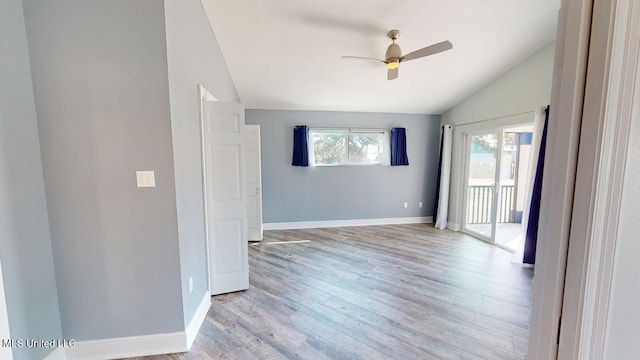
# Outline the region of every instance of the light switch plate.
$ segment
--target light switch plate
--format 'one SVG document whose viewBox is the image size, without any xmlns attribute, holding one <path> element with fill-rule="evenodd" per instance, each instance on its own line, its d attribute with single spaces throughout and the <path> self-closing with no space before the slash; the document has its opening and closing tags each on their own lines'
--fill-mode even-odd
<svg viewBox="0 0 640 360">
<path fill-rule="evenodd" d="M 154 171 L 136 171 L 136 173 L 137 187 L 141 188 L 142 187 L 155 187 L 155 176 Z"/>
</svg>

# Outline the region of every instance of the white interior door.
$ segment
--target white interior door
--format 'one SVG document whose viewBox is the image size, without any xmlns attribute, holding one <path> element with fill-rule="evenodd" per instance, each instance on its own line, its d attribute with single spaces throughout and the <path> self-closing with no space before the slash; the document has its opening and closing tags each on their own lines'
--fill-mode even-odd
<svg viewBox="0 0 640 360">
<path fill-rule="evenodd" d="M 212 295 L 248 289 L 249 285 L 247 219 L 246 172 L 245 159 L 246 155 L 244 133 L 244 109 L 241 104 L 220 102 L 203 100 L 203 137 L 208 249 L 210 290 Z"/>
<path fill-rule="evenodd" d="M 260 125 L 245 125 L 246 154 L 247 176 L 247 201 L 248 223 L 248 241 L 260 241 L 263 239 L 262 216 L 261 163 Z"/>
<path fill-rule="evenodd" d="M 8 314 L 6 306 L 5 290 L 4 289 L 2 269 L 1 262 L 0 264 L 0 339 L 11 339 L 8 318 Z M 5 359 L 9 360 L 13 359 L 12 351 L 12 347 L 6 347 L 0 346 L 0 359 Z"/>
</svg>

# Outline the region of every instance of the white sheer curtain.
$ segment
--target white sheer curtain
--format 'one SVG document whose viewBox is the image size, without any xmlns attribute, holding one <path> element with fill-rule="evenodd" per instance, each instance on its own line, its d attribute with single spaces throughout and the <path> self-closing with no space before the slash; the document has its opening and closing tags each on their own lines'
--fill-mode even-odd
<svg viewBox="0 0 640 360">
<path fill-rule="evenodd" d="M 451 166 L 452 138 L 453 125 L 443 125 L 442 148 L 442 162 L 440 172 L 440 186 L 438 199 L 437 215 L 435 225 L 435 227 L 442 230 L 446 228 L 448 219 L 449 191 L 450 184 Z"/>
<path fill-rule="evenodd" d="M 522 219 L 522 231 L 520 238 L 519 246 L 515 254 L 512 262 L 517 263 L 523 263 L 524 249 L 525 240 L 528 224 L 529 215 L 531 204 L 534 182 L 536 174 L 535 171 L 539 156 L 541 147 L 541 141 L 545 119 L 545 107 L 540 107 L 535 109 L 534 128 L 532 142 L 532 149 L 527 167 L 527 172 L 528 176 L 525 188 L 525 201 Z"/>
</svg>

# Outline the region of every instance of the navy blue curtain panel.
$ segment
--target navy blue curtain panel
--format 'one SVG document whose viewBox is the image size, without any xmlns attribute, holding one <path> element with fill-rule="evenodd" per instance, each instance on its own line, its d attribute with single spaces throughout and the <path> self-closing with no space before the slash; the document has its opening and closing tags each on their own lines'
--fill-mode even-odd
<svg viewBox="0 0 640 360">
<path fill-rule="evenodd" d="M 391 166 L 405 166 L 409 165 L 408 156 L 407 157 L 406 128 L 393 128 L 391 131 L 390 136 L 391 154 L 390 152 L 391 160 Z"/>
<path fill-rule="evenodd" d="M 539 156 L 536 168 L 536 172 L 529 215 L 527 231 L 525 237 L 524 253 L 523 258 L 523 263 L 530 264 L 535 264 L 535 260 L 537 243 L 537 237 L 539 225 L 540 206 L 544 166 L 548 124 L 549 118 L 549 106 L 547 106 L 544 126 L 542 136 Z"/>
<path fill-rule="evenodd" d="M 444 134 L 444 126 L 442 126 L 441 129 L 440 150 L 437 176 L 437 180 L 435 198 L 435 203 L 433 213 L 433 223 L 436 224 L 438 206 L 439 204 L 440 186 L 442 167 L 443 150 Z"/>
<path fill-rule="evenodd" d="M 294 128 L 293 141 L 293 151 L 292 166 L 301 166 L 306 167 L 309 165 L 308 146 L 308 131 L 307 126 L 297 126 Z"/>
</svg>

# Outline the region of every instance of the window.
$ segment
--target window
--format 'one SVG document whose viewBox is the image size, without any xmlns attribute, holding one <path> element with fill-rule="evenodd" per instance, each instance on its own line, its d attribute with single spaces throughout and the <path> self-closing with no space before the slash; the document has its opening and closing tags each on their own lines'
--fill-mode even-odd
<svg viewBox="0 0 640 360">
<path fill-rule="evenodd" d="M 365 165 L 389 165 L 390 154 L 389 147 L 389 135 L 387 130 L 379 129 L 311 129 L 309 133 L 310 137 L 309 147 L 310 165 L 315 166 Z"/>
</svg>

